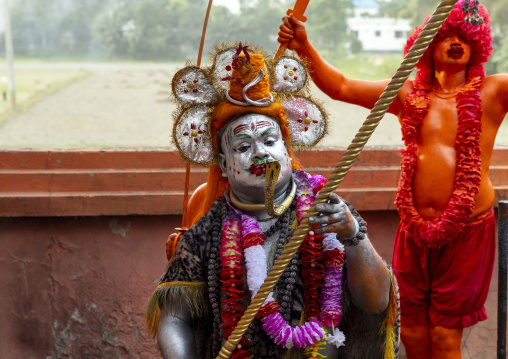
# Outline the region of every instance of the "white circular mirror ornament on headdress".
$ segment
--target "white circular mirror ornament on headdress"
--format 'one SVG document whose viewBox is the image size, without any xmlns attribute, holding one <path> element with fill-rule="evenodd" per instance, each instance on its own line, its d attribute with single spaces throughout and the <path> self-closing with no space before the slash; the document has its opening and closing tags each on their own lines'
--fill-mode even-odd
<svg viewBox="0 0 508 359">
<path fill-rule="evenodd" d="M 294 97 L 290 99 L 281 101 L 285 109 L 289 129 L 293 143 L 298 146 L 312 146 L 318 143 L 324 135 L 326 131 L 327 116 L 316 104 L 309 100 L 302 97 Z"/>
<path fill-rule="evenodd" d="M 300 91 L 305 86 L 307 79 L 307 72 L 304 66 L 297 60 L 290 57 L 283 57 L 276 61 L 274 79 L 273 90 L 283 93 L 288 93 Z"/>
<path fill-rule="evenodd" d="M 210 131 L 208 126 L 209 120 L 209 111 L 206 106 L 200 105 L 185 110 L 179 117 L 173 128 L 173 139 L 181 154 L 189 161 L 196 164 L 207 165 L 214 159 L 214 150 L 211 141 Z"/>
<path fill-rule="evenodd" d="M 191 163 L 207 166 L 215 164 L 216 155 L 212 141 L 210 118 L 220 101 L 233 106 L 241 106 L 267 108 L 279 100 L 285 109 L 291 144 L 306 149 L 317 144 L 326 133 L 327 116 L 318 103 L 303 94 L 308 80 L 308 75 L 304 64 L 295 58 L 286 56 L 273 63 L 261 49 L 240 45 L 216 45 L 212 68 L 203 68 L 191 65 L 177 72 L 173 78 L 172 85 L 174 98 L 179 104 L 180 112 L 176 114 L 173 129 L 173 140 L 182 157 Z M 270 76 L 270 68 L 274 75 Z M 277 114 L 281 110 L 277 106 Z"/>
<path fill-rule="evenodd" d="M 242 53 L 247 56 L 251 51 L 249 46 L 243 46 L 241 44 L 223 48 L 218 48 L 213 63 L 211 73 L 215 83 L 216 88 L 221 92 L 227 93 L 233 74 L 233 70 L 239 65 L 238 56 Z M 270 77 L 270 73 L 266 64 L 265 65 L 268 77 Z M 257 74 L 252 74 L 252 79 Z"/>
<path fill-rule="evenodd" d="M 196 104 L 208 104 L 214 101 L 218 98 L 218 94 L 207 75 L 199 67 L 189 66 L 177 72 L 173 78 L 172 87 L 174 96 L 183 104 L 195 105 Z"/>
<path fill-rule="evenodd" d="M 214 79 L 219 90 L 227 91 L 229 86 L 229 81 L 222 80 L 232 76 L 232 65 L 233 57 L 236 53 L 236 48 L 231 48 L 217 54 L 214 60 L 212 68 L 212 75 Z"/>
</svg>

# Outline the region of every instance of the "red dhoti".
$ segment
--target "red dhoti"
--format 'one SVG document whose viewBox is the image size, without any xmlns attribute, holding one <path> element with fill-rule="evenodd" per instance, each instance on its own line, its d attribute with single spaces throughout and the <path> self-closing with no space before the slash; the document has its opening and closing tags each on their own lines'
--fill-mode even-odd
<svg viewBox="0 0 508 359">
<path fill-rule="evenodd" d="M 404 224 L 400 222 L 396 236 L 393 257 L 393 267 L 400 289 L 401 311 L 402 325 L 410 326 L 420 324 L 428 320 L 434 325 L 451 329 L 469 327 L 487 318 L 484 306 L 488 293 L 495 257 L 495 225 L 494 210 L 491 209 L 468 222 L 458 236 L 447 245 L 439 249 L 431 249 L 425 246 L 418 246 L 413 238 L 404 229 Z"/>
</svg>

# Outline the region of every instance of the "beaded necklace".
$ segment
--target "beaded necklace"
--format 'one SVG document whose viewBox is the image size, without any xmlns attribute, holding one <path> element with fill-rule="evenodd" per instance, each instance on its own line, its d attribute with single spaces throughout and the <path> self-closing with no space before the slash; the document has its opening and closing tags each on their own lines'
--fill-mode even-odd
<svg viewBox="0 0 508 359">
<path fill-rule="evenodd" d="M 337 327 L 341 318 L 341 290 L 343 258 L 343 247 L 334 236 L 324 237 L 310 232 L 301 247 L 302 265 L 302 275 L 305 289 L 304 293 L 306 324 L 294 327 L 286 323 L 291 317 L 291 292 L 294 288 L 298 258 L 294 258 L 284 275 L 286 288 L 280 297 L 280 306 L 271 292 L 258 314 L 263 324 L 263 328 L 276 344 L 286 348 L 307 348 L 311 351 L 317 351 L 318 347 L 324 343 L 326 334 L 324 326 Z M 220 251 L 221 266 L 220 275 L 223 284 L 222 291 L 223 297 L 222 328 L 224 332 L 224 339 L 228 338 L 243 313 L 243 257 L 245 262 L 248 287 L 254 297 L 267 275 L 267 262 L 265 253 L 262 247 L 265 237 L 259 227 L 255 218 L 244 214 L 232 207 L 223 222 Z M 320 176 L 310 176 L 302 171 L 295 171 L 295 181 L 297 185 L 296 215 L 300 222 L 314 200 L 325 179 Z M 252 352 L 248 347 L 248 340 L 244 337 L 233 354 L 234 358 L 246 358 L 252 356 Z M 285 232 L 280 234 L 284 241 L 279 240 L 276 258 L 281 252 L 289 231 L 287 223 L 291 218 L 291 212 L 284 214 Z M 334 336 L 328 336 L 326 340 L 338 346 L 343 345 L 345 338 L 339 330 Z M 323 288 L 323 281 L 327 283 Z"/>
</svg>

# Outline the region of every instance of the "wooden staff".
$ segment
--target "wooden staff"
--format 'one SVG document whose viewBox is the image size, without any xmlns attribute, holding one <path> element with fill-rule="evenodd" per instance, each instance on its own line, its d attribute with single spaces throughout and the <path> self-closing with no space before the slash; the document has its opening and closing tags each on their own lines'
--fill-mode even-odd
<svg viewBox="0 0 508 359">
<path fill-rule="evenodd" d="M 307 17 L 304 16 L 305 11 L 310 1 L 311 0 L 296 0 L 295 4 L 293 9 L 288 9 L 287 12 L 288 17 L 292 14 L 297 19 L 302 22 L 306 22 L 307 18 Z M 274 56 L 274 60 L 282 56 L 287 46 L 287 44 L 279 44 L 279 46 Z"/>
<path fill-rule="evenodd" d="M 187 220 L 187 210 L 189 198 L 189 193 L 190 171 L 191 166 L 188 161 L 186 164 L 186 170 L 184 190 L 183 208 L 182 219 L 182 224 L 181 228 L 176 228 L 178 231 L 178 233 L 171 234 L 166 245 L 167 259 L 168 257 L 168 261 L 174 253 L 177 245 L 181 238 L 189 228 L 186 226 Z M 200 67 L 201 63 L 207 26 L 210 12 L 212 6 L 213 0 L 209 0 L 207 11 L 205 17 L 200 44 L 197 61 L 197 67 Z"/>
</svg>

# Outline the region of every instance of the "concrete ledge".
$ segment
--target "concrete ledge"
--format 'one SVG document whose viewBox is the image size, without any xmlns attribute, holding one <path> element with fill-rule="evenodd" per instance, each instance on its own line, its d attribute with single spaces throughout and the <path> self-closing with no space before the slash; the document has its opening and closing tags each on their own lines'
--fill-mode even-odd
<svg viewBox="0 0 508 359">
<path fill-rule="evenodd" d="M 185 165 L 177 152 L 158 149 L 120 149 L 108 150 L 88 149 L 53 149 L 35 150 L 5 149 L 0 151 L 0 217 L 25 217 L 120 215 L 149 215 L 182 214 L 185 177 Z M 398 148 L 368 148 L 363 150 L 358 159 L 345 178 L 337 192 L 361 211 L 392 210 L 400 171 L 399 167 L 400 157 Z M 306 171 L 329 177 L 333 169 L 345 151 L 344 149 L 321 149 L 296 154 Z M 508 199 L 508 148 L 496 148 L 492 156 L 490 175 L 496 191 L 497 200 Z M 190 180 L 190 193 L 206 181 L 207 169 L 202 167 L 192 166 Z"/>
</svg>

